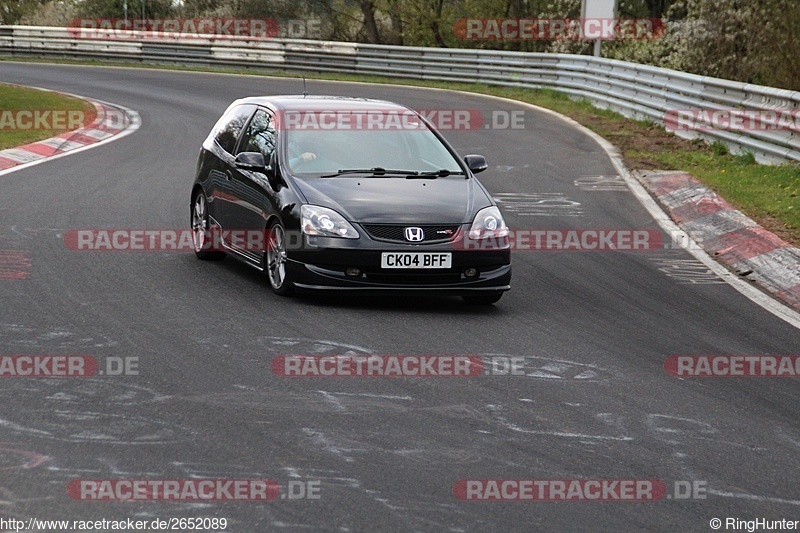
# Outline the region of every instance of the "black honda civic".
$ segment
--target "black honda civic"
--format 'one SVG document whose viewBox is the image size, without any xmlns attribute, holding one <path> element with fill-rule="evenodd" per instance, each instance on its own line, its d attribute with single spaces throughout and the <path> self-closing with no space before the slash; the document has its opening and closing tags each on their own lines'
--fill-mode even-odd
<svg viewBox="0 0 800 533">
<path fill-rule="evenodd" d="M 488 168 L 485 158 L 476 154 L 462 158 L 421 113 L 387 101 L 338 97 L 308 96 L 277 96 L 240 99 L 230 105 L 202 145 L 191 195 L 191 221 L 195 252 L 200 259 L 215 260 L 230 255 L 266 273 L 273 291 L 284 296 L 295 290 L 362 291 L 427 291 L 459 294 L 468 303 L 493 304 L 510 288 L 511 273 L 509 231 L 496 204 L 474 175 Z"/>
</svg>

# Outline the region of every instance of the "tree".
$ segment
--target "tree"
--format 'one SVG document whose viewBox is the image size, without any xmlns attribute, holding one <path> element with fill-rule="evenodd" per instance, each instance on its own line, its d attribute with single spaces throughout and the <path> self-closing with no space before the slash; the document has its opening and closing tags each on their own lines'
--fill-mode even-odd
<svg viewBox="0 0 800 533">
<path fill-rule="evenodd" d="M 363 22 L 367 37 L 368 43 L 380 44 L 381 42 L 376 19 L 376 4 L 374 0 L 359 0 L 359 6 L 364 18 Z"/>
<path fill-rule="evenodd" d="M 745 82 L 800 89 L 797 60 L 800 55 L 800 43 L 797 36 L 800 31 L 800 4 L 795 0 L 687 0 L 681 5 L 675 6 L 686 10 L 686 18 L 674 29 L 682 35 L 682 42 L 671 55 L 670 60 L 673 66 L 692 72 Z"/>
<path fill-rule="evenodd" d="M 82 0 L 79 5 L 79 16 L 87 18 L 99 18 L 122 19 L 125 17 L 124 0 Z M 148 19 L 155 19 L 169 17 L 172 13 L 172 5 L 171 0 L 144 0 L 144 4 L 145 10 L 144 17 Z M 128 0 L 128 19 L 134 19 L 142 18 L 142 0 Z"/>
<path fill-rule="evenodd" d="M 48 2 L 45 0 L 0 0 L 0 25 L 13 25 L 18 23 L 22 18 L 31 14 Z"/>
</svg>

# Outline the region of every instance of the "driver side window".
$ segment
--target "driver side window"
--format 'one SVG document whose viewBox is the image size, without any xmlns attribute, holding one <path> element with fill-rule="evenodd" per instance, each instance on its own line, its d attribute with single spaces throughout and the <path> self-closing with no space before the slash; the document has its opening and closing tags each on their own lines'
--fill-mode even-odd
<svg viewBox="0 0 800 533">
<path fill-rule="evenodd" d="M 275 150 L 277 137 L 275 127 L 275 123 L 273 117 L 265 110 L 259 109 L 255 114 L 249 124 L 240 144 L 238 153 L 245 152 L 261 152 L 268 163 Z"/>
</svg>

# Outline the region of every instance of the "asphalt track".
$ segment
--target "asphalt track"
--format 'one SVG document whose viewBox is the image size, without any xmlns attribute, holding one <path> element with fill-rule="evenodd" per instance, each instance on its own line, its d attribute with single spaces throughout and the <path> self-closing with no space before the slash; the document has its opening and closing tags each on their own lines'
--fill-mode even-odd
<svg viewBox="0 0 800 533">
<path fill-rule="evenodd" d="M 222 110 L 236 97 L 301 92 L 301 81 L 146 70 L 1 63 L 0 80 L 60 90 L 127 106 L 142 115 L 142 129 L 122 140 L 0 177 L 0 249 L 26 251 L 32 265 L 27 279 L 0 281 L 0 354 L 57 354 L 139 358 L 139 375 L 59 379 L 3 379 L 0 388 L 0 517 L 82 519 L 226 517 L 229 531 L 303 530 L 356 531 L 616 531 L 620 530 L 709 531 L 710 518 L 800 519 L 800 428 L 798 382 L 794 379 L 678 379 L 665 374 L 663 360 L 674 354 L 799 354 L 800 332 L 721 282 L 680 248 L 632 252 L 514 252 L 512 290 L 493 308 L 475 308 L 449 297 L 276 297 L 260 274 L 231 259 L 210 265 L 185 252 L 97 252 L 69 250 L 63 232 L 78 228 L 182 229 L 188 225 L 188 197 L 200 143 Z M 491 167 L 480 179 L 496 197 L 512 200 L 503 206 L 510 227 L 526 229 L 659 229 L 630 191 L 575 186 L 575 179 L 616 173 L 606 153 L 590 138 L 557 118 L 527 109 L 524 129 L 446 132 L 460 153 L 484 153 Z M 455 354 L 524 356 L 528 375 L 463 378 L 281 378 L 270 372 L 271 358 L 283 354 Z M 194 477 L 320 481 L 319 500 L 256 502 L 104 502 L 71 500 L 65 487 L 73 479 L 182 479 Z M 479 502 L 458 500 L 451 490 L 458 479 L 650 479 L 707 482 L 706 500 L 638 502 Z M 309 81 L 309 92 L 384 98 L 422 109 L 477 108 L 485 113 L 522 108 L 455 93 L 394 87 Z"/>
</svg>

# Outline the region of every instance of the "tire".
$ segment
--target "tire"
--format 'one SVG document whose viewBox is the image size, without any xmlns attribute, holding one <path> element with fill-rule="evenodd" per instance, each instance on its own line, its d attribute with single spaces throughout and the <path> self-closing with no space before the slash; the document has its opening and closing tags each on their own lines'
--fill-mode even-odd
<svg viewBox="0 0 800 533">
<path fill-rule="evenodd" d="M 266 249 L 263 256 L 263 268 L 269 280 L 272 291 L 277 294 L 283 296 L 287 296 L 293 293 L 294 286 L 292 281 L 286 268 L 287 257 L 286 256 L 286 242 L 285 231 L 280 221 L 275 220 L 269 225 Z"/>
<path fill-rule="evenodd" d="M 499 301 L 503 295 L 503 291 L 492 291 L 488 292 L 482 292 L 461 295 L 463 299 L 467 304 L 474 305 L 491 305 Z"/>
<path fill-rule="evenodd" d="M 210 230 L 207 199 L 203 191 L 199 188 L 192 200 L 191 213 L 191 226 L 194 251 L 197 257 L 202 260 L 217 261 L 225 258 L 226 253 L 222 251 L 209 250 L 205 249 L 208 245 L 207 241 Z"/>
</svg>

